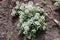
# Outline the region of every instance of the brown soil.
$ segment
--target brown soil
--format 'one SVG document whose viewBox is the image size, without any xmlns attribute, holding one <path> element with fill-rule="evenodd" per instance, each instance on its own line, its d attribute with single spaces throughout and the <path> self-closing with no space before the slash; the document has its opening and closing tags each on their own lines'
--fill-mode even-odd
<svg viewBox="0 0 60 40">
<path fill-rule="evenodd" d="M 0 40 L 7 40 L 8 34 L 9 31 L 11 34 L 11 38 L 9 39 L 14 40 L 23 40 L 23 38 L 18 35 L 18 27 L 16 26 L 18 22 L 18 18 L 15 17 L 14 19 L 10 14 L 11 14 L 11 9 L 15 6 L 15 2 L 14 4 L 11 0 L 0 0 Z M 47 27 L 45 32 L 38 32 L 37 35 L 37 40 L 60 40 L 60 30 L 56 24 L 50 19 L 46 17 Z M 34 3 L 39 3 L 40 7 L 44 8 L 45 10 L 49 15 L 49 17 L 52 17 L 58 20 L 59 22 L 60 20 L 60 13 L 59 15 L 60 11 L 59 13 L 60 10 L 55 7 L 54 4 L 54 0 L 44 0 L 44 3 L 43 1 L 42 3 L 43 0 L 34 0 Z"/>
</svg>

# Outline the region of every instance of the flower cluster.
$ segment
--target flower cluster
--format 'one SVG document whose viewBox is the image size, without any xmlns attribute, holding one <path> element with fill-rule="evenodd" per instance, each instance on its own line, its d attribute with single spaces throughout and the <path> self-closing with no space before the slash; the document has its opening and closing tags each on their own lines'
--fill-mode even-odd
<svg viewBox="0 0 60 40">
<path fill-rule="evenodd" d="M 44 9 L 43 9 L 38 6 L 32 3 L 34 2 L 30 1 L 29 2 L 25 4 L 18 1 L 16 3 L 16 7 L 13 8 L 12 11 L 11 15 L 14 16 L 19 15 L 19 23 L 17 25 L 20 29 L 19 34 L 24 35 L 24 37 L 26 37 L 28 39 L 32 39 L 32 40 L 36 37 L 36 33 L 38 29 L 43 30 L 45 30 L 46 27 L 45 18 L 46 15 Z"/>
<path fill-rule="evenodd" d="M 56 1 L 54 5 L 58 7 L 59 9 L 60 7 L 60 0 L 54 0 Z"/>
</svg>

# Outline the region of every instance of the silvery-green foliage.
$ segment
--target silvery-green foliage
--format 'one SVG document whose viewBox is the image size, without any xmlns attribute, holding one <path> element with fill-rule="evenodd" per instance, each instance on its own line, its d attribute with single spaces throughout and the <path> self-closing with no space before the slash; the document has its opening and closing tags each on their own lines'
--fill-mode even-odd
<svg viewBox="0 0 60 40">
<path fill-rule="evenodd" d="M 54 5 L 58 7 L 59 9 L 60 7 L 60 0 L 54 0 L 56 1 Z"/>
<path fill-rule="evenodd" d="M 16 10 L 12 9 L 12 11 L 11 15 L 14 16 L 15 16 L 16 12 Z"/>
<path fill-rule="evenodd" d="M 25 4 L 18 1 L 17 0 L 16 5 L 12 10 L 11 16 L 12 14 L 12 16 L 16 16 L 17 15 L 18 16 L 19 14 L 19 23 L 17 25 L 20 29 L 19 34 L 24 35 L 24 37 L 25 37 L 32 40 L 36 37 L 36 33 L 38 29 L 41 30 L 45 30 L 46 27 L 45 18 L 46 15 L 44 9 L 43 9 L 38 6 L 32 3 L 34 2 L 30 1 L 29 2 Z"/>
</svg>

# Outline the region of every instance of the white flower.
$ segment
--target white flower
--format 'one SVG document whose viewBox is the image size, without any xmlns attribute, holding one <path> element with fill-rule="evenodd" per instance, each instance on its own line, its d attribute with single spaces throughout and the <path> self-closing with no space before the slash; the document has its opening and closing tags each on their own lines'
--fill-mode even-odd
<svg viewBox="0 0 60 40">
<path fill-rule="evenodd" d="M 18 9 L 19 8 L 21 4 L 20 4 L 18 0 L 16 3 L 15 9 Z"/>
<path fill-rule="evenodd" d="M 39 4 L 40 3 L 36 3 L 37 7 Z"/>
<path fill-rule="evenodd" d="M 30 10 L 28 11 L 32 11 L 33 9 L 33 2 L 29 1 L 31 2 L 28 2 L 28 4 L 26 4 L 25 8 L 28 9 Z"/>
<path fill-rule="evenodd" d="M 39 18 L 44 19 L 45 19 L 45 16 L 42 16 Z"/>
<path fill-rule="evenodd" d="M 43 30 L 47 29 L 46 28 L 46 26 L 43 26 Z"/>
<path fill-rule="evenodd" d="M 26 22 L 25 22 L 23 23 L 22 23 L 21 27 L 23 27 L 23 29 L 26 25 Z"/>
<path fill-rule="evenodd" d="M 18 12 L 20 16 L 18 17 L 21 19 L 23 19 L 24 15 L 23 17 L 24 13 L 25 12 L 19 11 Z"/>
<path fill-rule="evenodd" d="M 37 20 L 35 23 L 36 25 L 40 25 L 40 24 Z"/>
<path fill-rule="evenodd" d="M 39 13 L 36 13 L 34 18 L 37 19 L 39 19 L 40 15 Z"/>
<path fill-rule="evenodd" d="M 30 1 L 29 0 L 28 5 L 33 5 L 33 3 L 34 2 Z"/>
<path fill-rule="evenodd" d="M 15 9 L 18 9 L 19 8 L 18 4 L 16 7 L 15 5 Z"/>
<path fill-rule="evenodd" d="M 33 31 L 31 32 L 36 33 L 36 30 L 34 29 L 31 30 Z"/>
<path fill-rule="evenodd" d="M 26 26 L 24 27 L 25 31 L 29 30 L 29 26 Z"/>
<path fill-rule="evenodd" d="M 56 1 L 54 5 L 58 8 L 60 8 L 60 0 L 54 0 Z"/>
<path fill-rule="evenodd" d="M 43 12 L 44 12 L 44 9 L 40 8 L 40 11 Z"/>
<path fill-rule="evenodd" d="M 27 22 L 30 24 L 34 23 L 33 22 L 33 19 L 31 19 Z"/>
<path fill-rule="evenodd" d="M 12 11 L 11 15 L 14 16 L 15 16 L 16 12 L 16 10 L 12 9 Z"/>
<path fill-rule="evenodd" d="M 29 11 L 32 11 L 33 10 L 33 6 L 32 5 L 28 5 L 24 7 L 27 9 L 29 9 Z"/>
<path fill-rule="evenodd" d="M 25 14 L 23 13 L 25 12 L 20 11 L 18 11 L 18 12 L 20 16 Z"/>
<path fill-rule="evenodd" d="M 27 9 L 25 9 L 25 13 L 29 13 L 29 10 Z"/>
<path fill-rule="evenodd" d="M 28 39 L 31 39 L 31 36 L 28 36 Z"/>
<path fill-rule="evenodd" d="M 25 8 L 25 4 L 23 2 L 20 7 L 21 10 L 24 10 Z"/>
<path fill-rule="evenodd" d="M 29 26 L 24 26 L 24 32 L 22 33 L 27 34 L 29 30 Z"/>
<path fill-rule="evenodd" d="M 21 11 L 18 11 L 19 15 L 21 14 Z"/>
<path fill-rule="evenodd" d="M 28 36 L 26 37 L 29 39 L 31 39 L 31 34 Z"/>
<path fill-rule="evenodd" d="M 21 19 L 20 17 L 19 22 L 22 23 L 23 21 L 22 17 Z"/>
<path fill-rule="evenodd" d="M 24 12 L 20 11 L 20 14 L 23 15 L 24 15 Z"/>
<path fill-rule="evenodd" d="M 41 23 L 40 26 L 37 26 L 37 30 L 41 27 Z"/>
<path fill-rule="evenodd" d="M 19 3 L 19 1 L 16 1 L 16 5 L 20 4 Z"/>
<path fill-rule="evenodd" d="M 59 5 L 58 2 L 54 2 L 56 3 L 53 5 L 58 6 Z"/>
<path fill-rule="evenodd" d="M 23 34 L 27 34 L 27 31 L 24 31 Z"/>
<path fill-rule="evenodd" d="M 23 20 L 24 16 L 23 17 L 24 13 L 20 11 L 22 13 L 18 14 L 20 15 L 19 18 L 19 22 L 22 23 L 24 19 Z"/>
<path fill-rule="evenodd" d="M 33 7 L 31 6 L 30 5 L 28 9 L 31 11 L 33 11 Z"/>
</svg>

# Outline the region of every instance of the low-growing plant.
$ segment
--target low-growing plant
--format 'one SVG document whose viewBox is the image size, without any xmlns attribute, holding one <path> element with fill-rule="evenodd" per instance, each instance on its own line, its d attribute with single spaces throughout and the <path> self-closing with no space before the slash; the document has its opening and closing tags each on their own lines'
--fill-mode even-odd
<svg viewBox="0 0 60 40">
<path fill-rule="evenodd" d="M 59 8 L 60 8 L 60 0 L 54 0 L 56 1 L 54 5 Z"/>
<path fill-rule="evenodd" d="M 26 4 L 18 1 L 17 0 L 16 5 L 12 10 L 11 16 L 12 15 L 13 16 L 17 16 L 15 15 L 19 16 L 19 23 L 17 25 L 19 28 L 20 29 L 19 34 L 22 35 L 24 35 L 22 36 L 28 39 L 34 40 L 36 37 L 36 33 L 38 29 L 41 30 L 45 30 L 46 26 L 45 20 L 46 12 L 44 11 L 45 10 L 40 7 L 36 5 L 31 1 L 30 1 L 27 3 Z"/>
<path fill-rule="evenodd" d="M 55 4 L 54 5 L 58 8 L 60 9 L 60 0 L 55 0 Z M 59 22 L 56 20 L 54 20 L 55 22 L 59 27 L 60 29 L 60 22 Z"/>
</svg>

